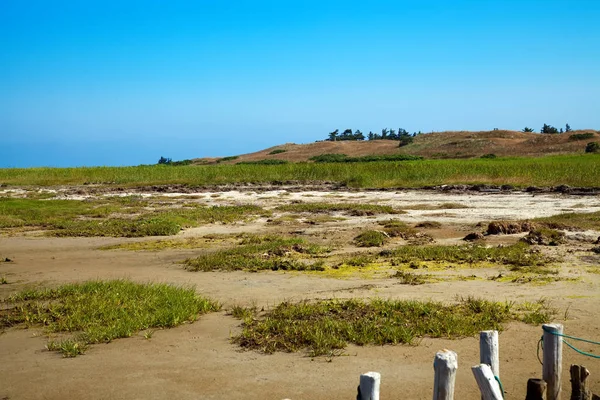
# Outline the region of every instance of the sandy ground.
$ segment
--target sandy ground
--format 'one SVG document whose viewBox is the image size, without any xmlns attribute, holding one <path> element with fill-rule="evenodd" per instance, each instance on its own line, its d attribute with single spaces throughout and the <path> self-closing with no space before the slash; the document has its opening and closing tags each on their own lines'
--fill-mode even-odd
<svg viewBox="0 0 600 400">
<path fill-rule="evenodd" d="M 382 372 L 382 398 L 431 399 L 433 380 L 433 358 L 436 351 L 446 348 L 457 351 L 459 358 L 456 392 L 457 399 L 478 399 L 480 395 L 469 367 L 479 363 L 477 338 L 455 340 L 423 339 L 418 346 L 348 347 L 344 357 L 311 359 L 300 353 L 267 355 L 243 351 L 229 342 L 230 336 L 239 331 L 240 322 L 223 311 L 202 317 L 195 323 L 157 332 L 147 341 L 141 335 L 91 347 L 84 356 L 69 360 L 43 349 L 47 340 L 42 331 L 11 328 L 0 335 L 0 399 L 256 399 L 346 399 L 355 397 L 359 374 L 369 371 Z M 187 272 L 177 262 L 205 250 L 199 249 L 148 251 L 100 250 L 101 246 L 141 239 L 89 238 L 49 238 L 30 235 L 0 236 L 0 256 L 12 258 L 13 262 L 0 264 L 0 275 L 6 276 L 10 284 L 0 286 L 0 298 L 26 287 L 47 286 L 90 279 L 129 278 L 141 282 L 155 281 L 195 285 L 198 291 L 222 302 L 225 310 L 235 304 L 268 307 L 285 300 L 357 297 L 452 300 L 459 296 L 473 295 L 496 300 L 533 301 L 547 297 L 559 311 L 557 321 L 564 323 L 566 333 L 600 341 L 600 274 L 588 273 L 578 257 L 578 248 L 592 245 L 586 241 L 570 242 L 568 249 L 573 252 L 561 266 L 565 272 L 580 277 L 577 282 L 563 281 L 542 285 L 504 283 L 487 280 L 441 282 L 416 286 L 401 285 L 388 278 L 347 277 L 343 279 L 298 273 L 270 272 L 259 273 Z M 452 227 L 435 233 L 440 242 L 457 242 L 481 220 L 529 218 L 569 211 L 597 211 L 600 207 L 600 198 L 532 194 L 456 195 L 415 192 L 323 192 L 211 193 L 196 194 L 195 201 L 211 204 L 234 204 L 249 203 L 270 207 L 295 200 L 389 204 L 400 208 L 426 204 L 460 203 L 470 208 L 442 210 L 416 210 L 394 217 L 411 223 L 421 220 L 437 220 Z M 527 378 L 541 377 L 541 366 L 536 357 L 536 347 L 542 328 L 513 322 L 500 334 L 501 378 L 509 398 L 524 399 Z M 210 233 L 297 231 L 299 226 L 270 226 L 263 220 L 229 225 L 210 225 L 182 232 L 182 236 L 199 236 Z M 345 237 L 377 219 L 358 217 L 301 229 L 304 234 Z M 564 355 L 565 371 L 571 363 L 583 364 L 591 370 L 590 384 L 596 393 L 600 392 L 600 361 L 585 357 L 565 348 Z M 492 277 L 499 268 L 460 271 Z M 564 398 L 570 393 L 568 374 L 563 374 Z M 600 352 L 591 345 L 583 344 L 582 350 Z M 599 232 L 585 232 L 585 238 L 598 237 Z"/>
</svg>

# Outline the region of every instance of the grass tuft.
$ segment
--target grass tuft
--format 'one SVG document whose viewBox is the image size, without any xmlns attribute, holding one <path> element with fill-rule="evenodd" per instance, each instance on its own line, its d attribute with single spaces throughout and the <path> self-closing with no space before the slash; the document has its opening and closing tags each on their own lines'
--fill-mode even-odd
<svg viewBox="0 0 600 400">
<path fill-rule="evenodd" d="M 526 302 L 516 306 L 516 311 L 520 313 L 520 319 L 527 324 L 537 325 L 550 322 L 556 316 L 557 310 L 551 306 L 548 300 L 545 299 L 541 299 L 535 302 Z"/>
<path fill-rule="evenodd" d="M 322 261 L 312 262 L 306 262 L 304 255 L 316 255 L 329 252 L 329 248 L 324 247 L 309 243 L 300 238 L 286 238 L 275 236 L 251 236 L 243 239 L 239 247 L 208 253 L 195 258 L 186 259 L 183 263 L 189 271 L 209 271 L 220 270 L 224 271 L 245 270 L 249 271 L 270 270 L 321 271 L 325 269 Z"/>
<path fill-rule="evenodd" d="M 50 341 L 47 349 L 60 352 L 66 357 L 73 357 L 84 352 L 87 345 L 97 343 L 107 343 L 117 338 L 129 337 L 138 331 L 153 328 L 169 328 L 188 322 L 193 322 L 201 314 L 219 310 L 219 304 L 211 300 L 198 296 L 193 288 L 185 288 L 155 283 L 142 284 L 124 280 L 94 281 L 64 285 L 54 289 L 36 290 L 27 290 L 9 297 L 5 302 L 12 303 L 13 307 L 0 312 L 0 326 L 9 326 L 23 324 L 30 326 L 42 326 L 50 333 L 68 332 L 73 333 L 73 337 L 58 341 Z"/>
<path fill-rule="evenodd" d="M 389 238 L 388 234 L 380 231 L 373 230 L 369 230 L 360 234 L 354 238 L 354 243 L 359 247 L 378 247 L 382 246 L 386 243 Z"/>
<path fill-rule="evenodd" d="M 528 245 L 523 243 L 519 243 L 511 246 L 493 247 L 486 247 L 474 245 L 448 246 L 437 245 L 433 246 L 417 246 L 409 245 L 399 247 L 393 250 L 386 250 L 382 252 L 381 256 L 391 259 L 396 265 L 413 262 L 424 261 L 463 263 L 473 263 L 490 262 L 521 266 L 542 265 L 549 261 L 538 252 L 531 251 Z"/>
<path fill-rule="evenodd" d="M 444 338 L 456 338 L 472 336 L 483 330 L 502 330 L 503 323 L 513 320 L 520 320 L 537 323 L 541 318 L 544 309 L 540 309 L 538 317 L 527 317 L 528 311 L 512 311 L 513 303 L 495 302 L 468 297 L 452 305 L 430 301 L 396 300 L 385 300 L 377 299 L 366 301 L 356 299 L 293 303 L 284 302 L 259 317 L 244 319 L 241 333 L 231 339 L 243 348 L 256 350 L 264 353 L 307 351 L 309 356 L 338 355 L 350 343 L 359 345 L 414 344 L 421 337 Z"/>
<path fill-rule="evenodd" d="M 143 334 L 144 339 L 149 340 L 153 337 L 153 333 L 154 334 L 156 330 L 152 329 L 147 329 Z"/>
<path fill-rule="evenodd" d="M 257 314 L 257 310 L 256 306 L 246 307 L 241 306 L 237 305 L 233 305 L 230 311 L 230 315 L 231 315 L 235 318 L 243 320 L 253 319 L 256 315 Z"/>
<path fill-rule="evenodd" d="M 376 261 L 376 257 L 371 254 L 357 254 L 353 256 L 342 260 L 341 265 L 345 265 L 355 267 L 365 267 L 372 263 Z"/>
<path fill-rule="evenodd" d="M 58 341 L 49 341 L 46 346 L 47 351 L 54 351 L 59 352 L 66 358 L 72 358 L 85 353 L 89 345 L 84 341 L 72 339 L 66 339 Z"/>
</svg>

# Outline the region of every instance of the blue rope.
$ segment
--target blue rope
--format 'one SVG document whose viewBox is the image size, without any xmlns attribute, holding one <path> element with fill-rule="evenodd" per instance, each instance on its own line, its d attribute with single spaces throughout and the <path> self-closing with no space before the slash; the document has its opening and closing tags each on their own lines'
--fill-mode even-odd
<svg viewBox="0 0 600 400">
<path fill-rule="evenodd" d="M 549 330 L 545 327 L 543 327 L 544 332 L 552 334 L 556 336 L 563 337 L 563 342 L 569 347 L 580 354 L 596 359 L 600 359 L 600 355 L 598 355 L 588 352 L 583 351 L 577 348 L 565 340 L 564 338 L 566 338 L 577 341 L 598 345 L 600 345 L 600 342 L 598 342 L 581 338 L 568 335 L 555 332 Z M 543 347 L 543 335 L 540 341 Z M 539 344 L 538 346 L 538 360 L 539 358 Z"/>
<path fill-rule="evenodd" d="M 598 355 L 591 353 L 583 351 L 575 347 L 565 340 L 563 338 L 563 342 L 569 347 L 575 351 L 581 354 L 592 358 L 599 359 L 600 359 L 600 355 Z"/>
<path fill-rule="evenodd" d="M 505 391 L 504 391 L 502 383 L 499 377 L 498 376 L 494 376 L 495 380 L 498 382 L 503 398 L 505 398 Z"/>
</svg>

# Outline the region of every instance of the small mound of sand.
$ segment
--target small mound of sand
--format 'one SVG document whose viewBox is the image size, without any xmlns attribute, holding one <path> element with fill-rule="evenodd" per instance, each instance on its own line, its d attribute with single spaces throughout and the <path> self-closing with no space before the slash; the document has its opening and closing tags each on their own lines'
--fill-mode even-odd
<svg viewBox="0 0 600 400">
<path fill-rule="evenodd" d="M 488 224 L 487 234 L 493 235 L 506 234 L 513 234 L 525 232 L 528 232 L 535 229 L 535 225 L 528 221 L 495 221 Z"/>
</svg>

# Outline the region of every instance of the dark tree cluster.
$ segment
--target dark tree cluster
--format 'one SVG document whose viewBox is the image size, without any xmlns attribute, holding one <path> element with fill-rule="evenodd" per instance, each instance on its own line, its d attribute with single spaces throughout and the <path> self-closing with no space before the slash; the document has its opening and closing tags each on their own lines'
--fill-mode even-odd
<svg viewBox="0 0 600 400">
<path fill-rule="evenodd" d="M 557 128 L 553 126 L 548 124 L 544 124 L 540 131 L 540 133 L 545 134 L 557 134 L 571 132 L 572 130 L 569 124 L 567 123 L 564 130 L 562 129 L 564 128 L 557 129 Z M 526 132 L 534 132 L 533 128 L 526 127 L 521 131 Z"/>
<path fill-rule="evenodd" d="M 192 160 L 187 159 L 185 160 L 178 161 L 174 161 L 170 158 L 163 157 L 161 156 L 157 164 L 160 165 L 181 166 L 188 165 L 192 164 Z"/>
<path fill-rule="evenodd" d="M 365 140 L 365 136 L 363 134 L 360 130 L 356 130 L 354 134 L 351 129 L 345 129 L 341 134 L 337 128 L 335 131 L 329 133 L 328 141 L 356 141 Z"/>
<path fill-rule="evenodd" d="M 400 128 L 397 130 L 385 128 L 382 129 L 380 134 L 370 131 L 366 138 L 369 140 L 396 140 L 400 142 L 400 147 L 411 143 L 416 135 L 421 134 L 421 132 L 411 134 L 404 129 Z M 359 130 L 357 130 L 353 133 L 352 129 L 346 129 L 341 134 L 337 128 L 335 131 L 329 133 L 328 141 L 345 141 L 352 140 L 356 141 L 361 140 L 365 140 L 365 135 Z"/>
</svg>

